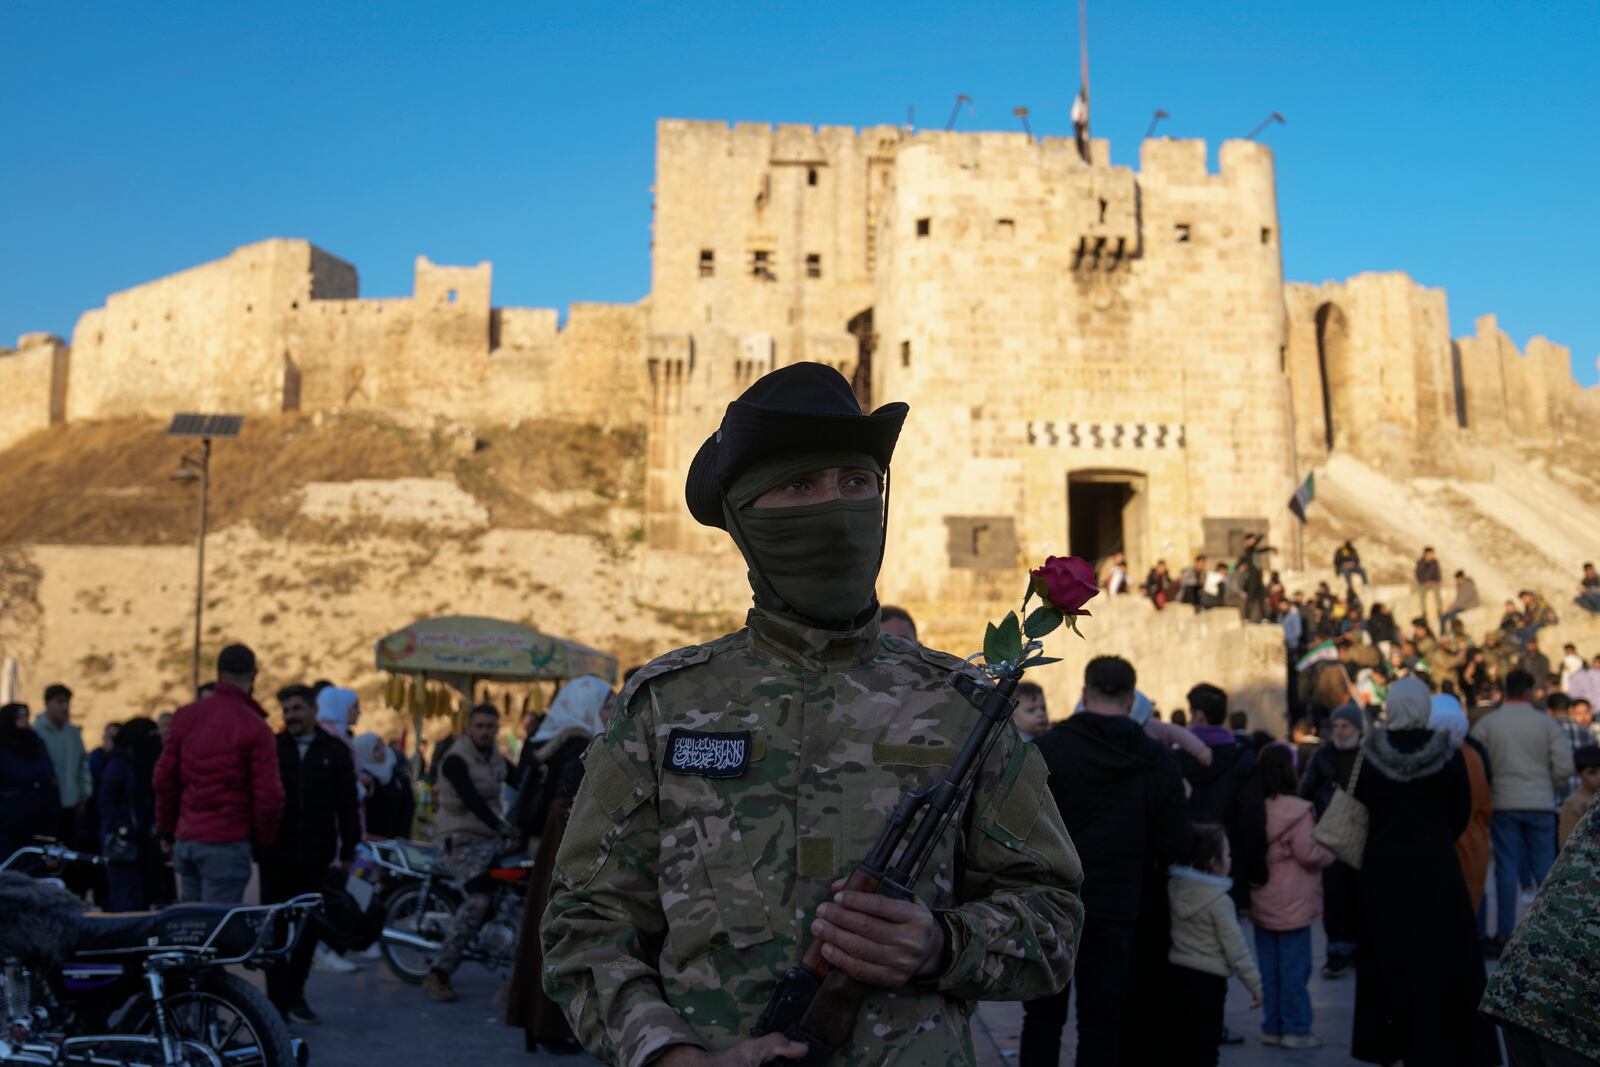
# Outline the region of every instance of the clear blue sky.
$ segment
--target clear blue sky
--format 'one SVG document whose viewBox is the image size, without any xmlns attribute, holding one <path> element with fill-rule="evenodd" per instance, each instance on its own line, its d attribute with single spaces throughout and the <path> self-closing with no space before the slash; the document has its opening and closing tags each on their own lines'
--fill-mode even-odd
<svg viewBox="0 0 1600 1067">
<path fill-rule="evenodd" d="M 654 121 L 661 116 L 865 125 L 903 121 L 910 103 L 920 124 L 942 126 L 959 91 L 977 102 L 959 128 L 1015 128 L 1011 107 L 1029 105 L 1036 132 L 1065 133 L 1077 76 L 1076 6 L 1068 3 L 723 3 L 674 4 L 183 2 L 144 4 L 11 0 L 0 4 L 0 125 L 6 144 L 0 188 L 0 344 L 35 328 L 68 334 L 78 315 L 112 292 L 215 257 L 264 236 L 303 236 L 359 267 L 364 295 L 406 295 L 416 253 L 444 263 L 494 262 L 496 304 L 563 307 L 573 300 L 633 301 L 647 292 Z M 1520 346 L 1537 333 L 1571 346 L 1579 380 L 1596 381 L 1600 160 L 1599 2 L 1360 2 L 1340 4 L 1089 1 L 1095 134 L 1111 138 L 1115 162 L 1130 164 L 1154 108 L 1171 112 L 1164 133 L 1213 141 L 1244 134 L 1275 109 L 1289 120 L 1264 136 L 1276 150 L 1286 273 L 1316 282 L 1367 270 L 1402 270 L 1449 293 L 1453 333 L 1470 333 L 1474 316 L 1493 311 Z"/>
</svg>

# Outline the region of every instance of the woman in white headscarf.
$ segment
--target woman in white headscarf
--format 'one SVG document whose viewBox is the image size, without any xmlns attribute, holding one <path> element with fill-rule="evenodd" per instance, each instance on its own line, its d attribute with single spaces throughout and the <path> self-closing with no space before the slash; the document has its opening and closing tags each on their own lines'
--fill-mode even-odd
<svg viewBox="0 0 1600 1067">
<path fill-rule="evenodd" d="M 317 694 L 316 722 L 324 731 L 348 741 L 351 737 L 350 728 L 359 719 L 360 711 L 358 695 L 352 690 L 335 686 L 327 686 Z"/>
<path fill-rule="evenodd" d="M 358 735 L 354 742 L 358 773 L 366 794 L 364 805 L 367 834 L 387 838 L 409 838 L 415 801 L 404 765 L 391 747 L 375 731 Z"/>
<path fill-rule="evenodd" d="M 320 729 L 341 741 L 350 752 L 352 765 L 358 765 L 359 760 L 351 738 L 350 728 L 360 717 L 359 697 L 354 690 L 328 685 L 318 691 L 316 699 L 316 724 Z M 358 779 L 358 793 L 364 801 L 367 791 Z M 366 833 L 364 804 L 362 808 L 362 834 Z"/>
<path fill-rule="evenodd" d="M 1478 910 L 1484 896 L 1491 850 L 1491 829 L 1493 806 L 1487 764 L 1476 743 L 1469 741 L 1469 720 L 1456 696 L 1446 693 L 1432 695 L 1429 725 L 1432 730 L 1446 732 L 1463 758 L 1471 788 L 1471 815 L 1468 825 L 1456 841 L 1456 850 L 1474 912 Z"/>
<path fill-rule="evenodd" d="M 1352 1057 L 1372 1063 L 1447 1064 L 1473 1067 L 1500 1062 L 1495 1032 L 1476 1011 L 1486 981 L 1474 914 L 1454 844 L 1471 819 L 1471 788 L 1466 766 L 1450 731 L 1429 729 L 1433 710 L 1428 687 L 1415 677 L 1398 679 L 1388 690 L 1382 722 L 1363 743 L 1353 793 L 1367 808 L 1370 825 L 1360 873 L 1360 922 Z"/>
<path fill-rule="evenodd" d="M 584 676 L 568 682 L 558 693 L 547 715 L 528 743 L 534 759 L 520 784 L 513 817 L 523 832 L 540 838 L 535 864 L 530 877 L 516 957 L 507 1000 L 507 1025 L 524 1029 L 526 1050 L 534 1052 L 539 1044 L 554 1054 L 580 1051 L 560 1008 L 545 995 L 541 983 L 543 964 L 538 924 L 548 901 L 555 856 L 561 842 L 570 808 L 583 774 L 582 754 L 592 739 L 603 731 L 614 698 L 610 685 L 596 676 Z"/>
</svg>

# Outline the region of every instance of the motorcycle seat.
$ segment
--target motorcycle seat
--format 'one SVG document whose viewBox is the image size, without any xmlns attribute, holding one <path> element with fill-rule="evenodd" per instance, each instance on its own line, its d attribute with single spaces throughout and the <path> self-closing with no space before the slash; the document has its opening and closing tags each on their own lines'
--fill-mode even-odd
<svg viewBox="0 0 1600 1067">
<path fill-rule="evenodd" d="M 179 904 L 159 911 L 123 913 L 88 913 L 76 918 L 78 934 L 76 951 L 89 952 L 142 948 L 152 945 L 198 945 L 204 943 L 233 908 L 230 904 Z"/>
</svg>

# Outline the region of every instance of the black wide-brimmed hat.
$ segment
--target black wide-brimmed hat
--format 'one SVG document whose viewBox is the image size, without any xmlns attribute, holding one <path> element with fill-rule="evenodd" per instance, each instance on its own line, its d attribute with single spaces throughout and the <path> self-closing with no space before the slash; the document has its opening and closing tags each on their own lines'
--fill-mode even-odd
<svg viewBox="0 0 1600 1067">
<path fill-rule="evenodd" d="M 886 471 L 909 408 L 905 403 L 889 403 L 864 416 L 848 380 L 836 369 L 819 363 L 802 362 L 785 366 L 762 377 L 727 407 L 721 426 L 700 448 L 689 468 L 686 487 L 687 504 L 693 517 L 703 525 L 726 529 L 722 498 L 736 476 L 752 462 L 776 454 L 809 451 L 860 451 L 874 458 Z"/>
</svg>

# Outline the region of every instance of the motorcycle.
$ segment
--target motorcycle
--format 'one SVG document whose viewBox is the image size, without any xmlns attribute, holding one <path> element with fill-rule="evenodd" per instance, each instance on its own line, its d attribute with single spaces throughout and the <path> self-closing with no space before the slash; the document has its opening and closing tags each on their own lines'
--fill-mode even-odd
<svg viewBox="0 0 1600 1067">
<path fill-rule="evenodd" d="M 281 1015 L 256 987 L 225 969 L 232 964 L 255 969 L 287 956 L 321 900 L 315 893 L 265 907 L 181 903 L 158 911 L 120 914 L 85 913 L 81 900 L 57 886 L 21 873 L 24 865 L 49 871 L 70 863 L 100 863 L 104 860 L 55 845 L 24 847 L 0 864 L 0 1067 L 304 1067 L 309 1058 L 305 1044 L 290 1034 Z"/>
<path fill-rule="evenodd" d="M 423 843 L 400 840 L 370 840 L 358 846 L 357 868 L 373 878 L 377 901 L 373 908 L 382 914 L 381 950 L 392 973 L 410 984 L 422 983 L 465 896 L 461 889 L 441 865 L 438 848 Z M 466 949 L 465 957 L 498 972 L 509 969 L 513 964 L 526 886 L 533 863 L 523 852 L 500 857 L 487 874 L 494 887 L 489 918 Z"/>
</svg>

